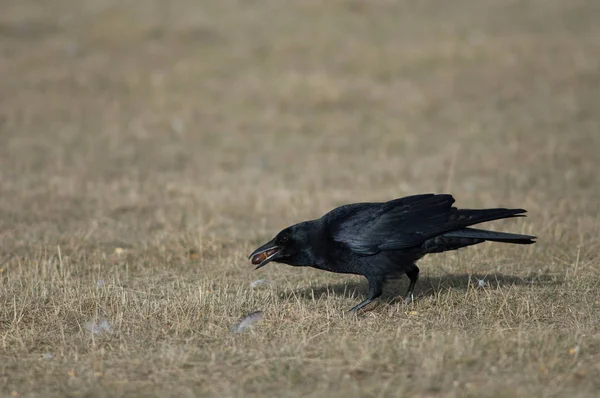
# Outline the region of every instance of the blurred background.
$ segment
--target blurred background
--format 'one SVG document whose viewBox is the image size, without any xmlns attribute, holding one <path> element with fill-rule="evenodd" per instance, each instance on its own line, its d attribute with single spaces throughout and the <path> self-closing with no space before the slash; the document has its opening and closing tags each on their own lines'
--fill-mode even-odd
<svg viewBox="0 0 600 398">
<path fill-rule="evenodd" d="M 538 235 L 541 241 L 527 250 L 494 246 L 484 250 L 495 254 L 481 270 L 525 275 L 539 271 L 563 276 L 576 259 L 583 264 L 598 264 L 600 198 L 600 3 L 596 0 L 431 0 L 415 1 L 371 0 L 290 1 L 266 0 L 175 1 L 157 0 L 2 0 L 0 16 L 0 256 L 3 263 L 7 309 L 26 287 L 38 284 L 38 274 L 10 279 L 11 271 L 53 256 L 57 246 L 74 264 L 64 283 L 77 291 L 79 284 L 105 275 L 140 281 L 139 290 L 159 285 L 164 278 L 185 278 L 194 285 L 217 279 L 231 287 L 252 280 L 246 256 L 257 245 L 291 223 L 318 217 L 335 206 L 358 201 L 380 201 L 423 192 L 452 192 L 460 207 L 523 207 L 530 211 L 526 221 L 511 221 L 511 231 Z M 266 275 L 296 284 L 339 281 L 338 277 L 274 267 Z M 125 268 L 114 268 L 114 252 L 129 252 Z M 35 351 L 39 336 L 21 339 L 23 349 Z M 466 272 L 447 261 L 447 272 Z M 6 309 L 6 325 L 14 318 Z"/>
<path fill-rule="evenodd" d="M 202 227 L 237 240 L 263 227 L 276 228 L 303 217 L 315 216 L 335 205 L 362 200 L 382 200 L 423 191 L 450 191 L 465 205 L 535 206 L 536 213 L 553 212 L 557 205 L 572 206 L 575 198 L 580 212 L 598 201 L 599 101 L 599 65 L 598 4 L 591 0 L 487 1 L 368 1 L 354 0 L 281 2 L 277 1 L 52 1 L 4 1 L 0 21 L 0 106 L 2 230 L 15 230 L 3 239 L 49 239 L 49 229 L 60 235 L 93 228 L 94 240 L 147 238 L 137 233 L 158 234 Z"/>
</svg>

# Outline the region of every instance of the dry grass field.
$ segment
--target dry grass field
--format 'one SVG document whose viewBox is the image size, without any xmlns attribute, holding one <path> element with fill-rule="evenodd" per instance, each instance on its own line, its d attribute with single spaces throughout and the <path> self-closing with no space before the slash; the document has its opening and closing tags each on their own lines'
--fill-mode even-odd
<svg viewBox="0 0 600 398">
<path fill-rule="evenodd" d="M 0 23 L 0 396 L 89 397 L 296 397 L 598 397 L 600 387 L 600 5 L 597 0 L 438 0 L 222 1 L 162 0 L 3 0 Z M 317 217 L 341 203 L 384 200 L 424 192 L 452 192 L 460 207 L 525 207 L 529 218 L 483 224 L 493 229 L 537 235 L 539 243 L 525 247 L 491 243 L 423 258 L 415 302 L 407 306 L 399 299 L 407 287 L 406 278 L 389 284 L 377 306 L 355 317 L 344 312 L 363 298 L 367 287 L 364 278 L 271 263 L 255 273 L 246 256 L 257 246 L 291 223 Z M 239 334 L 230 329 L 244 314 L 263 310 L 263 319 Z M 261 278 L 272 283 L 252 287 Z"/>
</svg>

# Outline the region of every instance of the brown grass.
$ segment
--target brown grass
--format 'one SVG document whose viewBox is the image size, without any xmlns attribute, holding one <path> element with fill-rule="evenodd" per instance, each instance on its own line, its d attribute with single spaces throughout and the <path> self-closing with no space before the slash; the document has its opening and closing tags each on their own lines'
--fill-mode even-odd
<svg viewBox="0 0 600 398">
<path fill-rule="evenodd" d="M 9 0 L 2 3 L 0 28 L 0 393 L 4 396 L 159 396 L 464 397 L 594 397 L 600 388 L 600 237 L 600 10 L 596 0 L 460 1 L 215 1 Z M 538 235 L 540 243 L 526 247 L 488 244 L 423 259 L 417 301 L 408 307 L 396 299 L 406 289 L 406 279 L 389 285 L 378 307 L 356 319 L 343 312 L 363 298 L 367 286 L 362 278 L 272 264 L 254 273 L 246 257 L 253 248 L 284 227 L 350 201 L 381 200 L 430 191 L 453 193 L 461 207 L 511 206 L 529 209 L 529 219 L 495 223 L 492 228 Z M 233 334 L 229 329 L 241 316 L 256 310 L 264 311 L 264 319 L 245 333 Z M 87 323 L 105 319 L 112 326 L 108 332 L 90 333 Z M 275 284 L 252 289 L 251 281 L 269 279 Z M 482 289 L 475 287 L 483 277 L 490 283 Z"/>
</svg>

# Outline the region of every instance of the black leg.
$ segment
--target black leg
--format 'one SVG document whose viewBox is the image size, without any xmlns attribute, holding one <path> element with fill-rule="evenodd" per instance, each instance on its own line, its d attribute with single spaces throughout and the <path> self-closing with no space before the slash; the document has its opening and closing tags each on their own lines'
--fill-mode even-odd
<svg viewBox="0 0 600 398">
<path fill-rule="evenodd" d="M 351 308 L 348 312 L 350 313 L 355 312 L 367 305 L 380 296 L 381 296 L 383 287 L 383 280 L 379 278 L 372 278 L 368 280 L 369 284 L 369 288 L 368 297 L 357 305 Z"/>
<path fill-rule="evenodd" d="M 413 265 L 413 267 L 410 271 L 406 272 L 406 274 L 410 281 L 409 285 L 404 302 L 406 303 L 404 304 L 410 304 L 413 300 L 414 298 L 413 293 L 414 289 L 419 277 L 419 268 L 415 265 Z"/>
</svg>

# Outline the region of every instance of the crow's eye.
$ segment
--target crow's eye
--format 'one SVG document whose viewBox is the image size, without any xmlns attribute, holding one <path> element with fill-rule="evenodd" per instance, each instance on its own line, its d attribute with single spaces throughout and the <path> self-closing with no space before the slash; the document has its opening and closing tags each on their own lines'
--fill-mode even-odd
<svg viewBox="0 0 600 398">
<path fill-rule="evenodd" d="M 281 237 L 280 240 L 281 243 L 285 243 L 289 241 L 289 236 L 285 235 Z"/>
</svg>

